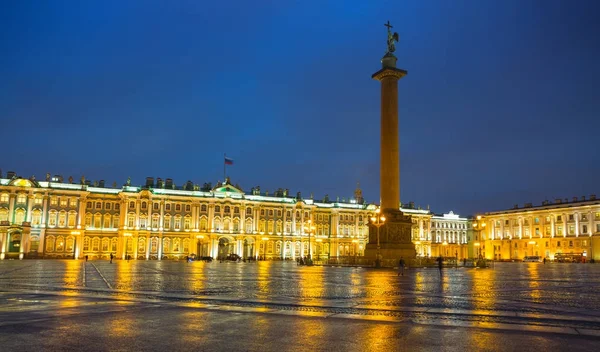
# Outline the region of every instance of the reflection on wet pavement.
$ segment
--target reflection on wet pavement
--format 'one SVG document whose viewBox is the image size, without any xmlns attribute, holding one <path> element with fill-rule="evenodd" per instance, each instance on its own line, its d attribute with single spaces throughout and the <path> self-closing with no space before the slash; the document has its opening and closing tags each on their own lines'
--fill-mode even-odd
<svg viewBox="0 0 600 352">
<path fill-rule="evenodd" d="M 298 266 L 290 262 L 220 263 L 161 261 L 121 261 L 111 264 L 107 261 L 42 260 L 38 261 L 0 261 L 0 289 L 41 289 L 80 292 L 99 291 L 124 297 L 130 294 L 152 296 L 162 299 L 175 299 L 193 302 L 253 308 L 302 311 L 317 315 L 370 315 L 429 320 L 431 314 L 452 314 L 454 320 L 464 316 L 477 316 L 477 321 L 484 323 L 502 318 L 505 323 L 513 323 L 517 318 L 540 324 L 547 324 L 551 319 L 575 322 L 580 326 L 600 329 L 600 265 L 517 263 L 497 263 L 494 269 L 448 268 L 440 275 L 437 269 L 413 269 L 399 277 L 395 271 L 344 267 Z M 127 321 L 116 324 L 109 332 L 122 335 L 134 332 L 122 330 Z M 67 300 L 62 303 L 67 308 L 76 303 Z"/>
</svg>

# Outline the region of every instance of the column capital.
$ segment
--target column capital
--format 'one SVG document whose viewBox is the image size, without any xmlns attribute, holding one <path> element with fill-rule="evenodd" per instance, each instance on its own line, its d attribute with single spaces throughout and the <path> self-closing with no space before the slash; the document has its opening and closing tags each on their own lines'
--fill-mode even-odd
<svg viewBox="0 0 600 352">
<path fill-rule="evenodd" d="M 406 70 L 390 67 L 385 67 L 380 70 L 376 72 L 372 75 L 372 78 L 376 80 L 381 81 L 389 77 L 392 77 L 398 80 L 405 76 L 408 72 Z"/>
</svg>

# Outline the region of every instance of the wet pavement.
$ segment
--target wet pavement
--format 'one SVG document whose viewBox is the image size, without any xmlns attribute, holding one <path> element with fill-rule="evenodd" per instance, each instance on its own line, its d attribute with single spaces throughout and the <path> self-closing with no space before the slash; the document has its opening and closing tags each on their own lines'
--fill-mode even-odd
<svg viewBox="0 0 600 352">
<path fill-rule="evenodd" d="M 600 336 L 600 265 L 580 264 L 500 263 L 489 269 L 446 268 L 440 276 L 437 269 L 408 269 L 403 277 L 395 271 L 342 267 L 300 267 L 291 262 L 219 263 L 160 261 L 117 261 L 112 265 L 108 261 L 40 260 L 36 261 L 0 261 L 0 341 L 16 341 L 30 329 L 51 324 L 53 330 L 93 316 L 87 324 L 92 339 L 98 331 L 110 329 L 109 316 L 129 317 L 134 325 L 141 319 L 164 321 L 158 324 L 171 333 L 179 334 L 194 324 L 218 335 L 207 338 L 204 334 L 200 345 L 207 349 L 228 342 L 223 326 L 242 330 L 236 350 L 245 348 L 240 342 L 248 343 L 247 350 L 270 350 L 278 344 L 261 345 L 253 339 L 261 335 L 276 337 L 278 329 L 294 325 L 323 326 L 312 332 L 313 338 L 326 340 L 322 348 L 307 340 L 309 332 L 280 330 L 280 334 L 300 335 L 302 343 L 290 341 L 291 345 L 326 351 L 329 343 L 343 343 L 346 350 L 370 350 L 377 346 L 400 342 L 412 334 L 418 346 L 437 349 L 446 346 L 419 334 L 425 331 L 443 336 L 452 333 L 459 344 L 476 348 L 481 341 L 470 335 L 494 339 L 505 335 L 523 343 L 579 341 L 574 349 L 583 349 L 590 341 L 598 343 Z M 377 331 L 376 325 L 390 334 L 388 342 L 374 341 L 361 331 Z M 504 350 L 513 349 L 487 344 L 477 349 Z M 190 321 L 181 324 L 179 315 L 190 316 Z M 268 329 L 256 324 L 257 320 L 265 323 Z M 152 341 L 152 335 L 148 335 L 144 342 Z M 40 344 L 40 348 L 59 346 Z M 151 334 L 151 329 L 137 335 Z M 219 320 L 206 325 L 206 320 Z M 20 331 L 16 336 L 12 329 Z"/>
</svg>

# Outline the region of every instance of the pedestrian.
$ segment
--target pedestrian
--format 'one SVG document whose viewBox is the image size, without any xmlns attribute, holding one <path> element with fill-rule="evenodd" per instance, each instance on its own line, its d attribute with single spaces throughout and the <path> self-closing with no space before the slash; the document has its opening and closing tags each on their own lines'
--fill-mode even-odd
<svg viewBox="0 0 600 352">
<path fill-rule="evenodd" d="M 401 274 L 403 277 L 404 273 L 405 265 L 405 261 L 402 256 L 399 261 L 399 271 L 398 275 L 400 276 Z"/>
<path fill-rule="evenodd" d="M 463 265 L 465 268 L 467 264 L 467 260 L 466 256 L 463 260 Z"/>
<path fill-rule="evenodd" d="M 114 254 L 110 253 L 110 261 L 111 265 L 113 261 L 113 255 Z"/>
<path fill-rule="evenodd" d="M 443 259 L 441 255 L 437 258 L 438 264 L 438 265 L 440 276 L 442 275 L 443 261 Z"/>
<path fill-rule="evenodd" d="M 87 263 L 88 259 L 88 255 L 85 255 L 85 260 Z"/>
<path fill-rule="evenodd" d="M 543 263 L 545 266 L 546 262 L 546 257 L 544 257 L 543 259 Z"/>
<path fill-rule="evenodd" d="M 131 256 L 128 254 L 126 256 L 127 262 L 129 262 Z"/>
</svg>

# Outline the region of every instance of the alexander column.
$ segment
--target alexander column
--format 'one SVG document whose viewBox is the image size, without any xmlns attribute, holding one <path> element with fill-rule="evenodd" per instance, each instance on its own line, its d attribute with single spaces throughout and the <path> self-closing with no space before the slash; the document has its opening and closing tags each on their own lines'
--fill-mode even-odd
<svg viewBox="0 0 600 352">
<path fill-rule="evenodd" d="M 406 75 L 407 71 L 397 68 L 396 63 L 397 59 L 394 55 L 395 44 L 398 40 L 398 34 L 390 32 L 392 27 L 389 22 L 386 24 L 388 37 L 387 42 L 387 51 L 381 61 L 383 67 L 371 77 L 381 82 L 381 122 L 380 145 L 380 207 L 381 211 L 369 225 L 369 241 L 365 250 L 365 257 L 375 260 L 375 266 L 394 266 L 402 256 L 407 261 L 416 257 L 415 247 L 411 240 L 411 232 L 412 222 L 409 216 L 404 215 L 400 210 L 400 165 L 399 142 L 398 105 L 398 80 Z"/>
</svg>

